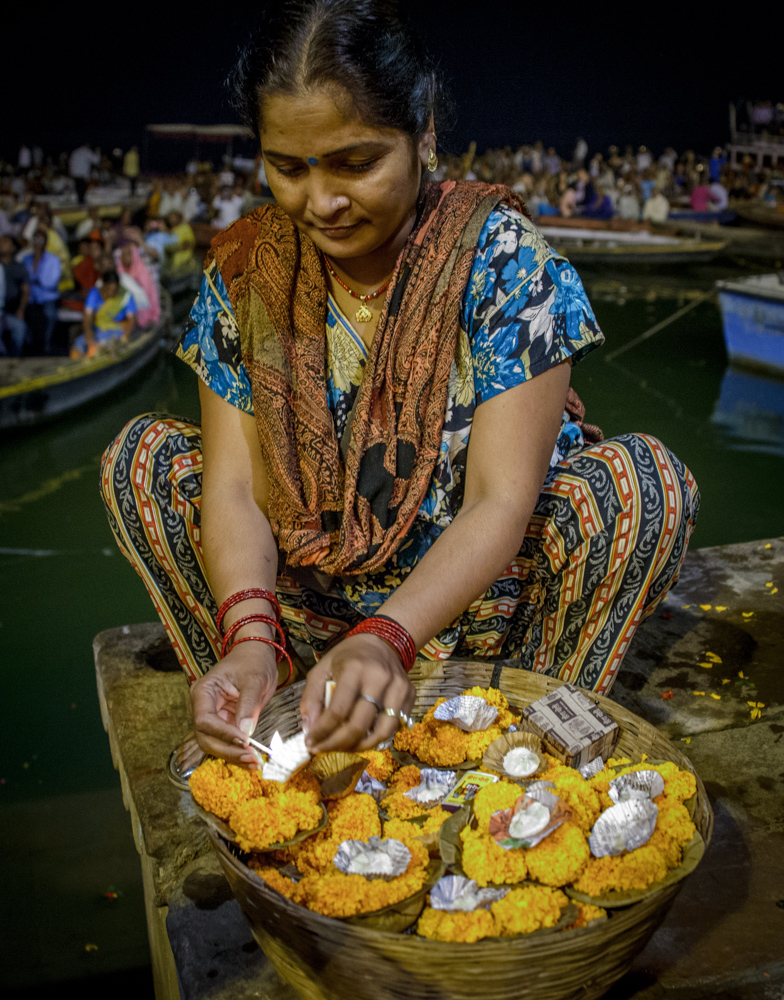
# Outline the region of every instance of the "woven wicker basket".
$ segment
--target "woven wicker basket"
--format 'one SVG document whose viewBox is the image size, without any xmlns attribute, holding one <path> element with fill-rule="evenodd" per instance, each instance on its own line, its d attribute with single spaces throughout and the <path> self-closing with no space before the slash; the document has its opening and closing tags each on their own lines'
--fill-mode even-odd
<svg viewBox="0 0 784 1000">
<path fill-rule="evenodd" d="M 565 933 L 458 944 L 431 941 L 412 934 L 388 934 L 322 916 L 283 898 L 240 862 L 211 829 L 210 836 L 231 887 L 249 920 L 254 936 L 281 976 L 308 1000 L 438 1000 L 474 1000 L 478 995 L 497 1000 L 588 1000 L 602 995 L 627 969 L 666 914 L 682 884 L 672 885 L 638 903 L 612 911 L 611 918 Z M 419 717 L 440 697 L 450 697 L 473 685 L 498 687 L 515 706 L 522 707 L 561 685 L 558 679 L 492 664 L 417 661 L 410 675 L 418 691 L 415 713 Z M 694 771 L 687 759 L 651 725 L 606 698 L 584 692 L 619 724 L 620 734 L 615 753 L 638 757 L 641 753 L 675 762 L 680 768 Z M 281 691 L 262 714 L 257 732 L 265 742 L 277 728 L 286 737 L 299 728 L 298 705 L 302 683 Z M 707 844 L 711 837 L 713 817 L 704 787 L 697 776 L 697 799 L 693 821 Z"/>
</svg>

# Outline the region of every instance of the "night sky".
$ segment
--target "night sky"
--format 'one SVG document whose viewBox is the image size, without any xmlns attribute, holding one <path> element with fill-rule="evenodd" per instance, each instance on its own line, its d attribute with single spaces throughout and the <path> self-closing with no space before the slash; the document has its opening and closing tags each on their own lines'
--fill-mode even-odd
<svg viewBox="0 0 784 1000">
<path fill-rule="evenodd" d="M 567 156 L 581 134 L 593 149 L 645 143 L 659 153 L 666 144 L 705 152 L 728 139 L 728 101 L 742 97 L 784 100 L 782 6 L 739 5 L 728 19 L 725 4 L 571 4 L 497 0 L 469 4 L 447 0 L 402 0 L 429 49 L 439 57 L 457 108 L 457 122 L 450 135 L 438 136 L 444 148 L 458 152 L 475 138 L 480 148 L 542 140 Z M 48 4 L 16 3 L 6 15 L 2 46 L 3 103 L 0 151 L 15 160 L 19 140 L 40 144 L 48 154 L 86 141 L 108 148 L 141 143 L 146 123 L 188 121 L 206 124 L 233 120 L 222 82 L 252 24 L 259 3 L 241 2 L 205 6 L 152 2 Z"/>
</svg>

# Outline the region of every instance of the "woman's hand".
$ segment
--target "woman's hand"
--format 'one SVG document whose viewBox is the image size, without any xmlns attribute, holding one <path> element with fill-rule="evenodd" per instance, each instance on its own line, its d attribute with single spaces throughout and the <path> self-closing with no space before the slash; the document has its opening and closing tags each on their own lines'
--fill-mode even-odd
<svg viewBox="0 0 784 1000">
<path fill-rule="evenodd" d="M 410 714 L 415 700 L 415 690 L 408 678 L 394 649 L 382 639 L 374 635 L 362 633 L 345 639 L 323 656 L 319 663 L 309 672 L 299 711 L 308 730 L 308 745 L 312 752 L 368 749 L 393 736 L 399 725 L 399 717 L 385 714 L 385 708 Z M 331 679 L 337 683 L 328 709 L 323 707 L 326 682 Z"/>
<path fill-rule="evenodd" d="M 246 737 L 252 735 L 262 710 L 274 693 L 278 682 L 278 672 L 273 649 L 263 643 L 249 642 L 237 645 L 206 674 L 193 684 L 190 691 L 197 741 L 203 751 L 232 763 L 254 768 L 258 766 L 259 756 L 248 744 Z"/>
</svg>

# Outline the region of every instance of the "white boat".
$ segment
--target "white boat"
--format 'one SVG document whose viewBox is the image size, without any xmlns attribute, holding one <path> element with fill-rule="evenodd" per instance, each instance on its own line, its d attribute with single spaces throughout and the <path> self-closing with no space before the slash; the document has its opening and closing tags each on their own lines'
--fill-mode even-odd
<svg viewBox="0 0 784 1000">
<path fill-rule="evenodd" d="M 724 336 L 730 361 L 737 364 L 751 366 L 784 376 L 784 271 L 780 272 L 716 281 L 722 313 Z"/>
<path fill-rule="evenodd" d="M 726 240 L 685 239 L 680 237 L 653 233 L 641 228 L 629 231 L 618 231 L 610 229 L 588 228 L 578 225 L 572 227 L 564 225 L 549 226 L 545 223 L 537 227 L 554 249 L 562 253 L 575 263 L 595 263 L 602 262 L 660 264 L 708 262 L 726 247 Z"/>
</svg>

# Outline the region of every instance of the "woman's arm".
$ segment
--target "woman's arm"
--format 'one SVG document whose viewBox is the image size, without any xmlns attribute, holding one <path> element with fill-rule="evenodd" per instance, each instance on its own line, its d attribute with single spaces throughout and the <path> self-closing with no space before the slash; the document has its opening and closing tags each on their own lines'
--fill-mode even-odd
<svg viewBox="0 0 784 1000">
<path fill-rule="evenodd" d="M 259 446 L 254 418 L 225 401 L 200 381 L 203 463 L 201 517 L 201 540 L 207 575 L 214 598 L 219 605 L 237 591 L 260 587 L 275 593 L 278 551 L 266 514 L 269 484 Z M 259 641 L 239 644 L 190 688 L 197 740 L 203 750 L 234 763 L 252 764 L 256 759 L 243 740 L 252 733 L 262 709 L 274 692 L 279 678 L 273 647 Z M 230 609 L 225 618 L 226 627 L 250 613 L 275 614 L 270 603 L 263 600 L 247 600 Z M 273 638 L 271 628 L 254 622 L 240 629 L 237 638 L 253 634 Z"/>
<path fill-rule="evenodd" d="M 453 621 L 503 573 L 518 553 L 548 469 L 560 426 L 570 379 L 570 364 L 562 363 L 529 380 L 494 397 L 477 407 L 470 434 L 467 461 L 465 496 L 460 511 L 400 587 L 383 605 L 382 611 L 410 631 L 418 649 Z M 401 702 L 400 661 L 385 641 L 365 634 L 346 639 L 327 654 L 310 673 L 300 709 L 311 725 L 310 740 L 320 750 L 357 746 L 362 749 L 390 736 L 396 727 L 396 721 L 376 712 L 363 695 L 394 707 L 414 704 L 412 692 Z M 325 678 L 332 676 L 339 682 L 328 710 L 320 710 Z"/>
</svg>

